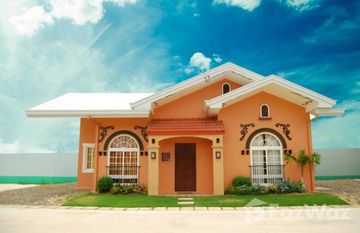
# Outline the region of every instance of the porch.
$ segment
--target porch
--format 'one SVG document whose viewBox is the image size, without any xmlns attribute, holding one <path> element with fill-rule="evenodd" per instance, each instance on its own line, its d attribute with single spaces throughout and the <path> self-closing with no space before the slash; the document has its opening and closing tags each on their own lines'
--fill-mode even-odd
<svg viewBox="0 0 360 233">
<path fill-rule="evenodd" d="M 224 176 L 223 153 L 223 139 L 224 127 L 221 121 L 214 119 L 168 119 L 162 120 L 158 119 L 151 121 L 148 127 L 149 144 L 148 149 L 149 158 L 148 163 L 148 195 L 166 195 L 190 193 L 197 195 L 224 195 Z"/>
</svg>

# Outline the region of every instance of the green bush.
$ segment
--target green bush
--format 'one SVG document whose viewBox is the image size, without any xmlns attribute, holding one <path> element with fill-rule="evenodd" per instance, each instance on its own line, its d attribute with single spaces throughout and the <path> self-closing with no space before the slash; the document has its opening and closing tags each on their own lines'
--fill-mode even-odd
<svg viewBox="0 0 360 233">
<path fill-rule="evenodd" d="M 146 192 L 145 187 L 144 185 L 134 184 L 114 184 L 110 192 L 113 194 L 120 194 L 125 195 L 131 193 L 144 193 Z"/>
<path fill-rule="evenodd" d="M 110 191 L 113 185 L 112 179 L 109 177 L 102 177 L 98 180 L 97 184 L 97 188 L 100 193 L 105 193 Z"/>
<path fill-rule="evenodd" d="M 225 194 L 240 195 L 248 195 L 252 194 L 256 195 L 261 194 L 266 194 L 265 187 L 259 186 L 249 186 L 245 185 L 239 186 L 235 186 L 231 185 L 230 187 L 225 190 Z"/>
<path fill-rule="evenodd" d="M 292 193 L 296 192 L 297 193 L 301 193 L 305 191 L 304 186 L 302 182 L 297 182 L 285 181 L 277 185 L 277 193 Z"/>
<path fill-rule="evenodd" d="M 278 191 L 277 186 L 275 184 L 271 184 L 271 185 L 265 187 L 266 193 L 277 193 Z"/>
<path fill-rule="evenodd" d="M 300 182 L 296 182 L 286 181 L 276 185 L 272 184 L 268 186 L 262 186 L 256 185 L 252 186 L 244 185 L 237 185 L 239 186 L 232 185 L 225 190 L 225 194 L 240 195 L 252 195 L 265 194 L 276 193 L 280 194 L 293 193 L 301 193 L 305 191 L 303 184 Z"/>
<path fill-rule="evenodd" d="M 234 178 L 232 182 L 232 185 L 235 186 L 250 186 L 252 185 L 251 181 L 249 177 L 238 176 Z"/>
</svg>

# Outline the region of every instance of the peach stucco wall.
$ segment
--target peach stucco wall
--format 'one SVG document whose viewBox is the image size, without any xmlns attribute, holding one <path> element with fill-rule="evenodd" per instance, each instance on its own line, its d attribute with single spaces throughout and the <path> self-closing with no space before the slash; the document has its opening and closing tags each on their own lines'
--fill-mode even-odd
<svg viewBox="0 0 360 233">
<path fill-rule="evenodd" d="M 225 133 L 223 137 L 224 149 L 223 147 L 225 189 L 231 182 L 232 178 L 239 175 L 250 176 L 250 155 L 241 155 L 241 151 L 246 149 L 245 144 L 250 134 L 259 128 L 272 128 L 281 134 L 287 143 L 287 148 L 292 150 L 293 154 L 297 154 L 299 150 L 304 149 L 308 152 L 312 151 L 311 138 L 311 133 L 309 116 L 303 108 L 265 92 L 261 92 L 248 98 L 226 107 L 219 112 L 218 119 L 223 121 L 225 128 Z M 186 118 L 205 117 L 204 108 L 204 101 L 215 97 L 221 94 L 221 85 L 226 82 L 231 84 L 233 90 L 240 86 L 228 80 L 222 80 L 196 92 L 156 108 L 151 118 L 118 118 L 96 119 L 81 118 L 80 131 L 78 174 L 78 187 L 92 189 L 95 181 L 93 173 L 82 173 L 82 143 L 96 143 L 96 126 L 105 126 L 114 125 L 115 129 L 109 130 L 105 139 L 98 144 L 99 151 L 103 151 L 106 139 L 112 134 L 120 130 L 128 130 L 139 136 L 144 146 L 144 151 L 148 150 L 147 143 L 142 136 L 139 130 L 134 129 L 135 125 L 145 126 L 154 118 Z M 174 161 L 175 157 L 174 144 L 182 142 L 196 143 L 197 147 L 196 155 L 197 177 L 197 194 L 209 194 L 213 193 L 212 164 L 212 149 L 210 140 L 195 138 L 184 138 L 180 137 L 168 139 L 160 142 L 160 152 L 171 152 L 171 160 L 166 162 L 159 160 L 159 194 L 174 194 Z M 300 169 L 293 162 L 285 166 L 285 178 L 295 181 L 301 180 Z M 142 155 L 140 159 L 140 179 L 139 183 L 147 185 L 148 179 L 148 156 Z M 314 169 L 306 166 L 304 175 L 307 190 L 314 191 Z M 271 120 L 259 120 L 259 106 L 265 103 L 270 106 Z M 103 155 L 98 157 L 98 177 L 105 176 L 108 157 Z M 240 124 L 255 123 L 255 128 L 250 127 L 244 140 L 240 141 Z M 292 140 L 287 139 L 281 128 L 274 127 L 276 123 L 283 123 L 290 124 L 290 128 Z"/>
<path fill-rule="evenodd" d="M 304 108 L 296 105 L 267 93 L 262 92 L 222 109 L 219 114 L 218 119 L 223 121 L 225 127 L 224 142 L 224 167 L 225 187 L 230 185 L 232 178 L 239 175 L 250 176 L 250 155 L 241 155 L 241 151 L 246 149 L 245 144 L 250 134 L 256 130 L 262 128 L 270 128 L 279 132 L 283 137 L 287 144 L 287 148 L 292 150 L 293 154 L 297 154 L 299 150 L 303 149 L 307 151 L 311 150 L 311 145 L 309 145 L 309 136 L 308 131 L 309 117 Z M 293 163 L 289 163 L 285 168 L 285 179 L 289 178 L 290 180 L 301 181 L 300 169 Z M 268 104 L 270 108 L 271 119 L 267 120 L 263 120 L 259 119 L 259 109 L 261 104 Z M 255 128 L 249 127 L 247 136 L 240 142 L 240 124 L 245 124 L 248 123 L 255 123 Z M 281 128 L 275 127 L 275 123 L 283 123 L 290 124 L 290 135 L 292 140 L 287 139 L 283 133 Z M 307 190 L 311 190 L 311 178 L 309 174 L 310 171 L 308 167 L 305 170 L 305 182 Z"/>
<path fill-rule="evenodd" d="M 211 149 L 212 142 L 209 140 L 198 138 L 191 138 L 193 137 L 186 138 L 181 137 L 177 138 L 173 138 L 160 141 L 160 156 L 162 152 L 170 152 L 170 161 L 161 161 L 161 157 L 159 160 L 159 194 L 162 195 L 171 194 L 175 194 L 175 143 L 196 143 L 196 194 L 212 194 L 213 190 L 212 162 L 212 147 Z"/>
<path fill-rule="evenodd" d="M 204 100 L 209 100 L 217 96 L 221 95 L 222 89 L 222 84 L 227 83 L 231 85 L 231 91 L 239 87 L 239 84 L 233 82 L 229 80 L 225 79 L 209 85 L 209 86 L 200 90 L 180 98 L 172 102 L 166 104 L 162 106 L 155 108 L 154 115 L 153 113 L 153 118 L 198 118 L 205 117 L 204 106 Z"/>
<path fill-rule="evenodd" d="M 142 136 L 139 130 L 135 130 L 134 127 L 136 125 L 145 126 L 149 123 L 149 119 L 143 118 L 115 118 L 101 119 L 97 118 L 93 119 L 82 118 L 80 124 L 80 138 L 79 151 L 78 174 L 78 187 L 83 188 L 92 189 L 94 178 L 92 173 L 82 173 L 82 143 L 96 143 L 95 139 L 96 129 L 96 123 L 100 126 L 109 126 L 111 125 L 115 127 L 114 129 L 108 131 L 107 135 L 102 142 L 99 142 L 99 151 L 104 151 L 104 146 L 106 139 L 114 133 L 121 130 L 125 130 L 130 131 L 136 134 L 141 140 L 144 146 L 144 151 L 147 151 L 147 143 Z M 140 156 L 140 166 L 139 183 L 147 185 L 147 156 L 143 155 L 144 156 Z M 106 168 L 108 161 L 108 155 L 98 156 L 98 176 L 99 178 L 106 175 Z"/>
</svg>

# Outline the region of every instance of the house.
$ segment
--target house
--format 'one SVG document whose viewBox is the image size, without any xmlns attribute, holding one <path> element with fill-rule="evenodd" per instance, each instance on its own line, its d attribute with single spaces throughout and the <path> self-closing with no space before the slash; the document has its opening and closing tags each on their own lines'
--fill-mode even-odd
<svg viewBox="0 0 360 233">
<path fill-rule="evenodd" d="M 277 76 L 273 75 L 265 77 L 229 62 L 155 93 L 72 93 L 61 96 L 26 111 L 28 117 L 80 117 L 80 135 L 78 161 L 78 187 L 96 191 L 96 181 L 103 176 L 109 176 L 115 181 L 121 183 L 138 183 L 147 185 L 148 195 L 171 195 L 185 192 L 194 194 L 221 195 L 235 176 L 250 176 L 253 183 L 263 185 L 280 182 L 289 179 L 293 181 L 301 180 L 301 169 L 294 163 L 284 164 L 283 157 L 284 153 L 296 154 L 303 149 L 307 152 L 312 152 L 311 121 L 320 116 L 337 116 L 342 114 L 343 110 L 334 108 L 336 101 Z M 309 191 L 315 191 L 314 167 L 306 165 L 304 175 L 305 188 Z"/>
</svg>

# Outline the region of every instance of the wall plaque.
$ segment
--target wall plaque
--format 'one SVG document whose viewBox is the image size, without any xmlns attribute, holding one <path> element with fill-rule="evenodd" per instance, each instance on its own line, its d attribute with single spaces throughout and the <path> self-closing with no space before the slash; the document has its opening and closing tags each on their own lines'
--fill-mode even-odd
<svg viewBox="0 0 360 233">
<path fill-rule="evenodd" d="M 162 154 L 161 158 L 162 156 L 162 161 L 170 161 L 170 152 L 162 152 L 161 156 Z"/>
</svg>

